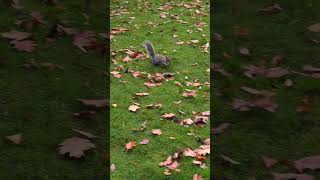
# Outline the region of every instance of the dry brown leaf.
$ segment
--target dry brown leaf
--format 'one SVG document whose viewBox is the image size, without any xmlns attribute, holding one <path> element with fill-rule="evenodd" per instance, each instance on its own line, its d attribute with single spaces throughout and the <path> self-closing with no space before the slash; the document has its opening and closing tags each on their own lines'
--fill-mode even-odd
<svg viewBox="0 0 320 180">
<path fill-rule="evenodd" d="M 193 180 L 203 180 L 203 177 L 201 175 L 195 174 L 193 176 Z"/>
<path fill-rule="evenodd" d="M 320 32 L 320 23 L 315 23 L 317 24 L 314 24 L 308 27 L 307 29 L 312 32 L 316 32 L 316 33 Z"/>
<path fill-rule="evenodd" d="M 301 173 L 303 173 L 303 171 L 308 169 L 311 170 L 319 170 L 320 168 L 320 155 L 315 155 L 317 156 L 312 156 L 303 158 L 294 162 L 295 166 L 296 169 Z"/>
<path fill-rule="evenodd" d="M 196 97 L 197 95 L 196 94 L 196 90 L 189 90 L 191 91 L 187 91 L 182 94 L 184 97 Z"/>
<path fill-rule="evenodd" d="M 125 148 L 127 151 L 132 149 L 136 146 L 136 142 L 134 141 L 130 142 L 125 145 Z"/>
<path fill-rule="evenodd" d="M 115 164 L 111 164 L 110 168 L 111 172 L 115 171 L 116 167 L 115 168 Z"/>
<path fill-rule="evenodd" d="M 231 126 L 231 124 L 229 123 L 223 123 L 218 126 L 219 127 L 212 128 L 211 132 L 214 134 L 219 134 L 224 133 L 225 130 Z"/>
<path fill-rule="evenodd" d="M 249 56 L 250 54 L 250 53 L 249 49 L 248 49 L 244 47 L 239 47 L 239 53 L 244 56 Z"/>
<path fill-rule="evenodd" d="M 142 141 L 138 143 L 144 145 L 149 144 L 150 140 L 149 142 L 149 139 L 145 139 Z"/>
<path fill-rule="evenodd" d="M 65 139 L 63 143 L 59 144 L 59 153 L 61 154 L 65 154 L 69 153 L 69 156 L 72 157 L 79 158 L 83 156 L 84 156 L 84 151 L 88 150 L 95 147 L 96 146 L 87 139 L 76 137 Z"/>
<path fill-rule="evenodd" d="M 134 112 L 135 112 L 140 109 L 140 106 L 139 106 L 135 104 L 131 105 L 128 107 L 128 109 L 129 111 Z"/>
<path fill-rule="evenodd" d="M 7 139 L 13 143 L 16 144 L 21 144 L 22 140 L 22 134 L 20 133 L 18 134 L 6 136 L 6 140 Z"/>
<path fill-rule="evenodd" d="M 35 51 L 35 47 L 38 45 L 36 44 L 32 41 L 30 40 L 26 40 L 20 41 L 12 40 L 14 41 L 9 42 L 15 46 L 13 47 L 19 51 L 26 52 L 30 52 L 28 53 Z"/>
<path fill-rule="evenodd" d="M 158 136 L 162 134 L 161 130 L 159 129 L 153 129 L 151 132 L 152 134 L 157 135 L 158 135 Z"/>
<path fill-rule="evenodd" d="M 30 33 L 17 31 L 13 30 L 12 31 L 1 33 L 2 36 L 9 39 L 14 40 L 15 40 L 19 41 L 24 40 L 30 37 L 31 35 Z"/>
<path fill-rule="evenodd" d="M 176 117 L 177 116 L 173 113 L 166 113 L 164 114 L 160 117 L 168 119 Z"/>
</svg>

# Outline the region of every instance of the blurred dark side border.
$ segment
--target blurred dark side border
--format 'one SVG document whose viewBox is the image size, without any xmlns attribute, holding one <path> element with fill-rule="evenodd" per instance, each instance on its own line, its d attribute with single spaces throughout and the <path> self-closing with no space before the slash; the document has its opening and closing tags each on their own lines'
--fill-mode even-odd
<svg viewBox="0 0 320 180">
<path fill-rule="evenodd" d="M 105 31 L 107 33 L 106 44 L 106 53 L 104 57 L 105 57 L 106 65 L 106 73 L 105 77 L 106 89 L 106 99 L 108 100 L 109 104 L 109 105 L 107 108 L 106 124 L 107 138 L 106 137 L 107 148 L 106 153 L 107 151 L 107 164 L 106 171 L 108 179 L 110 179 L 110 2 L 111 1 L 107 0 L 105 2 L 105 27 L 106 28 Z"/>
<path fill-rule="evenodd" d="M 214 22 L 214 16 L 215 0 L 210 0 L 210 115 L 211 113 L 210 120 L 210 147 L 211 150 L 210 155 L 210 163 L 211 161 L 210 170 L 210 179 L 213 179 L 213 172 L 214 166 L 213 162 L 215 158 L 213 157 L 215 156 L 214 149 L 213 144 L 214 146 L 214 138 L 211 130 L 213 126 L 214 116 L 214 104 L 213 91 L 214 79 L 213 72 L 211 68 L 211 64 L 214 63 L 214 44 L 213 40 Z"/>
</svg>

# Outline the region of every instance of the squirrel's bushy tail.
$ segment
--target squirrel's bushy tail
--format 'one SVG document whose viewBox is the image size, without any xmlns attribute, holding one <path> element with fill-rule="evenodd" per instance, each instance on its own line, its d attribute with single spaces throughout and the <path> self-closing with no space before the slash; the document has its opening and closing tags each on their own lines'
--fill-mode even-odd
<svg viewBox="0 0 320 180">
<path fill-rule="evenodd" d="M 154 60 L 156 53 L 152 44 L 150 41 L 145 41 L 144 43 L 144 47 L 145 47 L 150 57 L 150 59 L 151 57 L 153 61 Z"/>
</svg>

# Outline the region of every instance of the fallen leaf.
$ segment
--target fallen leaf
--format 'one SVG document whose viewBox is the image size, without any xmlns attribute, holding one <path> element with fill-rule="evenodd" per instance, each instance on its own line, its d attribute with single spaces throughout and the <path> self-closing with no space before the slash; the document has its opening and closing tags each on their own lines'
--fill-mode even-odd
<svg viewBox="0 0 320 180">
<path fill-rule="evenodd" d="M 189 90 L 191 91 L 187 91 L 182 94 L 184 97 L 196 97 L 197 95 L 196 94 L 196 90 Z"/>
<path fill-rule="evenodd" d="M 296 169 L 301 173 L 303 173 L 303 171 L 308 169 L 311 170 L 319 170 L 320 168 L 320 155 L 315 155 L 317 156 L 312 156 L 303 158 L 294 162 L 295 166 Z"/>
<path fill-rule="evenodd" d="M 212 128 L 212 133 L 215 134 L 219 134 L 223 133 L 226 129 L 230 127 L 232 125 L 229 123 L 223 123 L 218 126 L 219 127 Z"/>
<path fill-rule="evenodd" d="M 266 166 L 268 168 L 270 168 L 274 166 L 274 165 L 278 163 L 278 160 L 276 159 L 265 156 L 262 157 L 265 167 Z"/>
<path fill-rule="evenodd" d="M 132 148 L 136 146 L 136 142 L 133 141 L 128 143 L 125 145 L 125 148 L 127 151 L 132 149 L 134 149 Z"/>
<path fill-rule="evenodd" d="M 19 41 L 24 40 L 30 37 L 31 35 L 30 33 L 17 31 L 13 30 L 12 31 L 1 33 L 2 36 L 9 39 Z"/>
<path fill-rule="evenodd" d="M 314 24 L 308 27 L 307 29 L 312 32 L 316 32 L 316 33 L 320 32 L 320 23 L 315 23 L 317 24 Z"/>
<path fill-rule="evenodd" d="M 96 148 L 94 144 L 90 142 L 90 140 L 77 137 L 73 137 L 67 139 L 59 145 L 59 152 L 60 154 L 64 154 L 69 153 L 69 156 L 72 157 L 79 158 L 83 156 L 84 156 L 84 151 L 88 150 L 92 148 Z"/>
<path fill-rule="evenodd" d="M 195 174 L 193 176 L 193 180 L 203 180 L 203 177 L 201 175 Z"/>
<path fill-rule="evenodd" d="M 166 166 L 172 163 L 173 161 L 173 160 L 172 156 L 170 156 L 164 161 L 159 163 L 159 166 L 164 167 L 162 166 Z"/>
<path fill-rule="evenodd" d="M 218 33 L 213 33 L 213 40 L 216 41 L 221 41 L 219 42 L 224 41 L 224 39 L 222 35 Z"/>
<path fill-rule="evenodd" d="M 111 164 L 110 169 L 112 172 L 115 171 L 116 168 L 114 164 Z"/>
<path fill-rule="evenodd" d="M 32 41 L 30 40 L 26 40 L 20 41 L 12 40 L 14 41 L 9 42 L 15 46 L 13 47 L 19 51 L 26 52 L 32 52 L 34 51 L 36 46 L 38 45 L 36 44 Z"/>
<path fill-rule="evenodd" d="M 188 148 L 183 152 L 184 157 L 185 156 L 191 157 L 195 157 L 197 155 L 192 149 Z"/>
<path fill-rule="evenodd" d="M 144 96 L 148 96 L 150 94 L 148 93 L 135 93 L 135 95 L 140 97 Z"/>
<path fill-rule="evenodd" d="M 44 22 L 43 17 L 40 12 L 37 12 L 35 11 L 30 14 L 34 21 L 35 21 L 39 23 L 45 24 L 45 20 Z"/>
<path fill-rule="evenodd" d="M 286 79 L 286 81 L 284 83 L 285 86 L 290 87 L 293 85 L 293 81 L 290 79 Z"/>
<path fill-rule="evenodd" d="M 140 144 L 144 145 L 149 144 L 149 140 L 147 139 L 144 140 L 139 143 Z"/>
<path fill-rule="evenodd" d="M 309 72 L 320 72 L 320 68 L 311 66 L 312 65 L 304 65 L 303 68 L 304 71 Z"/>
<path fill-rule="evenodd" d="M 131 104 L 128 108 L 129 111 L 134 112 L 135 112 L 140 109 L 140 106 L 133 104 L 132 106 Z"/>
<path fill-rule="evenodd" d="M 160 117 L 168 119 L 176 117 L 176 115 L 172 113 L 166 113 L 164 114 Z"/>
<path fill-rule="evenodd" d="M 248 49 L 244 47 L 239 47 L 239 53 L 244 56 L 249 56 L 250 54 L 250 53 L 249 49 Z"/>
<path fill-rule="evenodd" d="M 161 135 L 162 133 L 160 129 L 153 129 L 151 132 L 152 134 L 157 135 Z"/>
<path fill-rule="evenodd" d="M 22 140 L 22 134 L 20 133 L 18 134 L 6 136 L 6 140 L 7 139 L 13 143 L 16 144 L 21 144 Z"/>
</svg>

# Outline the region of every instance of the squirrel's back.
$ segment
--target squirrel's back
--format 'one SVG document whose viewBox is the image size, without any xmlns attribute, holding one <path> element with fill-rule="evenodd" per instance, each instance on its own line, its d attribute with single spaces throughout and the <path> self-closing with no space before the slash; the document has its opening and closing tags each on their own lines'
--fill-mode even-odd
<svg viewBox="0 0 320 180">
<path fill-rule="evenodd" d="M 150 57 L 150 58 L 154 59 L 154 58 L 156 54 L 155 50 L 152 43 L 149 41 L 145 41 L 144 43 L 144 47 L 145 47 Z"/>
</svg>

